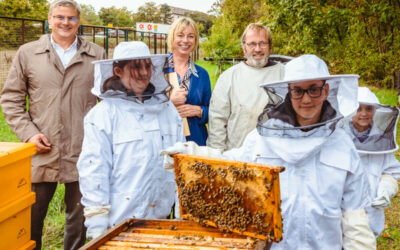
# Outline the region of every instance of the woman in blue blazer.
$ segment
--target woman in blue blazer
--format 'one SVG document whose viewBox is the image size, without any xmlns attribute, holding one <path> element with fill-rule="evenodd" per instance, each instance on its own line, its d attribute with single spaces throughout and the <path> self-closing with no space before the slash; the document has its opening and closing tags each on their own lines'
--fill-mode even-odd
<svg viewBox="0 0 400 250">
<path fill-rule="evenodd" d="M 171 91 L 170 99 L 177 109 L 182 118 L 186 118 L 190 133 L 186 135 L 186 140 L 195 142 L 199 145 L 206 145 L 208 134 L 206 125 L 208 121 L 208 113 L 209 103 L 211 96 L 211 86 L 209 76 L 205 69 L 195 64 L 190 57 L 190 53 L 196 48 L 199 40 L 199 34 L 195 22 L 191 19 L 187 17 L 182 17 L 174 22 L 171 26 L 168 36 L 168 45 L 172 52 L 170 53 L 168 63 L 168 68 L 166 72 L 169 76 L 168 78 L 172 86 L 174 86 L 173 79 L 176 79 L 178 85 Z"/>
</svg>

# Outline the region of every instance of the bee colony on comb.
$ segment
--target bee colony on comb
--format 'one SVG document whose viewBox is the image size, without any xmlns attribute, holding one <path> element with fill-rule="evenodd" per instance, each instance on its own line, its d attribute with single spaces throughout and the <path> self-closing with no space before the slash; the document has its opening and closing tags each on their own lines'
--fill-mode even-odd
<svg viewBox="0 0 400 250">
<path fill-rule="evenodd" d="M 176 180 L 178 187 L 180 206 L 180 214 L 182 218 L 195 221 L 202 225 L 214 226 L 223 232 L 233 232 L 272 242 L 279 242 L 282 237 L 282 220 L 280 212 L 280 196 L 279 173 L 284 168 L 259 164 L 226 160 L 183 154 L 174 154 Z"/>
</svg>

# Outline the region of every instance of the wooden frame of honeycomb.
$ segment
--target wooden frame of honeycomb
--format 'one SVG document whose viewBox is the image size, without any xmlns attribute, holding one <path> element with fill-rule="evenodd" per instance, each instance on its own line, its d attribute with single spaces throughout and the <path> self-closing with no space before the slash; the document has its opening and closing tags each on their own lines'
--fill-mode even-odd
<svg viewBox="0 0 400 250">
<path fill-rule="evenodd" d="M 180 214 L 182 218 L 192 220 L 204 225 L 214 226 L 224 232 L 234 232 L 272 242 L 279 242 L 282 237 L 282 220 L 280 206 L 280 195 L 279 174 L 285 168 L 260 164 L 234 161 L 184 154 L 173 154 L 175 162 L 175 172 L 178 189 L 180 205 Z"/>
<path fill-rule="evenodd" d="M 80 250 L 91 250 L 98 249 L 102 250 L 125 249 L 195 249 L 199 250 L 204 249 L 254 249 L 258 244 L 257 240 L 241 235 L 229 233 L 222 233 L 217 229 L 209 227 L 204 227 L 195 222 L 184 220 L 167 220 L 137 219 L 133 218 L 124 220 L 118 225 L 114 227 L 97 238 L 84 245 Z"/>
</svg>

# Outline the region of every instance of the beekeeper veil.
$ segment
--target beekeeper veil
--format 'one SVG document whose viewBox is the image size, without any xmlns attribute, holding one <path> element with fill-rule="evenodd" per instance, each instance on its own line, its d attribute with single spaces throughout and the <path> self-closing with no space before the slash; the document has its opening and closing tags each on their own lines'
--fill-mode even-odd
<svg viewBox="0 0 400 250">
<path fill-rule="evenodd" d="M 259 115 L 257 128 L 260 134 L 265 136 L 294 137 L 310 136 L 311 135 L 324 137 L 328 136 L 335 130 L 336 124 L 340 119 L 354 112 L 358 108 L 357 97 L 358 75 L 330 75 L 328 68 L 324 61 L 314 55 L 303 55 L 292 60 L 285 65 L 285 73 L 283 81 L 262 84 L 259 86 L 263 87 L 273 103 L 267 105 L 260 117 Z M 322 108 L 320 114 L 316 121 L 311 124 L 304 125 L 300 125 L 298 117 L 305 112 L 311 113 L 315 111 L 313 104 L 298 105 L 295 103 L 303 102 L 303 98 L 308 98 L 314 102 L 322 97 Z M 302 87 L 305 82 L 317 82 L 305 88 Z"/>
<path fill-rule="evenodd" d="M 168 101 L 168 98 L 166 94 L 166 90 L 170 85 L 166 80 L 163 73 L 163 69 L 169 55 L 151 55 L 148 47 L 144 42 L 134 41 L 130 42 L 122 42 L 117 45 L 114 50 L 113 59 L 94 61 L 94 73 L 95 75 L 94 86 L 91 91 L 95 95 L 101 98 L 122 98 L 135 100 L 136 96 L 129 93 L 128 94 L 125 88 L 119 84 L 119 87 L 114 87 L 110 90 L 104 91 L 103 85 L 109 84 L 109 81 L 114 77 L 114 67 L 116 63 L 124 62 L 125 61 L 133 65 L 140 59 L 151 59 L 152 74 L 150 80 L 151 91 L 145 92 L 140 97 L 155 97 L 151 99 L 158 103 Z"/>
<path fill-rule="evenodd" d="M 366 87 L 358 87 L 358 100 L 360 105 L 357 111 L 352 113 L 352 114 L 341 121 L 340 124 L 348 133 L 351 137 L 359 153 L 377 154 L 394 152 L 394 151 L 398 150 L 398 146 L 396 142 L 397 121 L 398 121 L 399 112 L 398 108 L 380 104 L 378 99 L 373 92 L 372 92 Z"/>
</svg>

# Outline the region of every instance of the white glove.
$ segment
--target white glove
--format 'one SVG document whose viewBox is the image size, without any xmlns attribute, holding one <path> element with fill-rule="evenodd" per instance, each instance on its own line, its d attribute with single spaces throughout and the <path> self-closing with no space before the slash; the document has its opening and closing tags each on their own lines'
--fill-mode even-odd
<svg viewBox="0 0 400 250">
<path fill-rule="evenodd" d="M 102 234 L 103 232 L 107 231 L 108 221 L 108 216 L 110 208 L 110 204 L 105 206 L 97 206 L 85 207 L 84 210 L 85 221 L 85 225 L 87 229 L 86 235 L 88 239 L 92 239 L 96 238 Z"/>
<path fill-rule="evenodd" d="M 173 146 L 169 147 L 166 149 L 161 151 L 159 155 L 164 156 L 164 168 L 168 171 L 172 173 L 174 173 L 174 160 L 170 155 L 178 153 L 192 154 L 193 155 L 213 157 L 221 157 L 222 153 L 221 150 L 205 146 L 198 146 L 195 142 L 191 141 L 187 142 L 178 142 Z"/>
<path fill-rule="evenodd" d="M 162 150 L 160 153 L 161 156 L 164 156 L 164 165 L 163 163 L 164 169 L 173 174 L 174 174 L 175 169 L 174 168 L 174 159 L 170 155 L 178 153 L 187 153 L 188 150 L 186 146 L 182 142 L 178 142 L 174 144 L 176 145 L 171 146 L 166 149 Z"/>
<path fill-rule="evenodd" d="M 390 206 L 391 202 L 390 201 L 390 195 L 389 191 L 385 189 L 381 190 L 378 187 L 378 191 L 377 196 L 373 201 L 371 204 L 371 206 L 377 209 L 382 209 Z"/>
<path fill-rule="evenodd" d="M 361 249 L 365 250 L 370 249 L 376 249 L 376 240 L 375 236 L 370 228 L 369 223 L 369 219 L 366 214 L 365 210 L 354 210 L 350 211 L 346 211 L 342 213 L 342 220 L 343 244 L 343 250 L 357 250 Z"/>
<path fill-rule="evenodd" d="M 90 240 L 94 239 L 101 235 L 101 234 L 107 230 L 107 228 L 94 228 L 90 229 L 87 229 L 86 234 L 86 238 Z"/>
<path fill-rule="evenodd" d="M 398 189 L 398 185 L 396 180 L 390 175 L 383 174 L 385 175 L 382 175 L 379 183 L 377 192 L 377 196 L 371 204 L 371 206 L 377 209 L 382 209 L 390 206 L 390 199 L 397 193 Z"/>
</svg>

